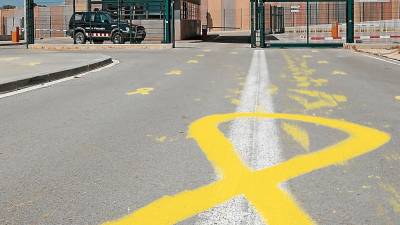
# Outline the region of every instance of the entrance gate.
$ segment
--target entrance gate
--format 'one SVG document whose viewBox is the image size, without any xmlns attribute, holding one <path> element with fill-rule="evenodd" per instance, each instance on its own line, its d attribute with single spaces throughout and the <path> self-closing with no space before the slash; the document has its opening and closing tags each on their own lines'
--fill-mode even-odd
<svg viewBox="0 0 400 225">
<path fill-rule="evenodd" d="M 354 0 L 270 0 L 266 1 L 262 0 L 250 0 L 251 6 L 251 46 L 254 47 L 322 47 L 326 46 L 333 47 L 341 47 L 345 43 L 354 43 L 354 24 L 353 20 L 354 8 Z"/>
</svg>

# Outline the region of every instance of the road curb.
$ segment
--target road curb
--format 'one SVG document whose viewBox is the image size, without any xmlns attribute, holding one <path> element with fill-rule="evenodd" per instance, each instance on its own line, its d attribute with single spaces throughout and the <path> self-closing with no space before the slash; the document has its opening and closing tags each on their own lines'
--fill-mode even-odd
<svg viewBox="0 0 400 225">
<path fill-rule="evenodd" d="M 388 49 L 399 48 L 400 46 L 399 44 L 393 44 L 375 43 L 362 44 L 354 43 L 345 43 L 344 46 L 345 49 Z"/>
<path fill-rule="evenodd" d="M 52 50 L 59 50 L 57 51 L 64 50 L 96 50 L 117 49 L 152 49 L 156 50 L 163 49 L 172 49 L 172 44 L 87 44 L 83 45 L 65 44 L 33 44 L 28 46 L 31 49 Z"/>
<path fill-rule="evenodd" d="M 0 43 L 0 47 L 5 46 L 18 46 L 25 45 L 25 43 Z"/>
<path fill-rule="evenodd" d="M 111 64 L 113 62 L 112 58 L 106 58 L 96 62 L 74 68 L 64 70 L 40 75 L 34 77 L 13 81 L 6 83 L 0 85 L 0 93 L 4 93 L 14 91 L 31 86 L 45 83 L 76 75 L 86 72 L 88 72 L 101 67 Z"/>
</svg>

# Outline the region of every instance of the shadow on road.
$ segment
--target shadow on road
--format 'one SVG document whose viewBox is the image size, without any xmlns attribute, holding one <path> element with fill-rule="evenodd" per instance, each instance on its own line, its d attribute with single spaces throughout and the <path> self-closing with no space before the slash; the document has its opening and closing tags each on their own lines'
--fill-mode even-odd
<svg viewBox="0 0 400 225">
<path fill-rule="evenodd" d="M 251 41 L 250 35 L 246 36 L 248 35 L 209 35 L 207 40 L 204 41 L 206 42 L 225 43 L 250 43 Z"/>
</svg>

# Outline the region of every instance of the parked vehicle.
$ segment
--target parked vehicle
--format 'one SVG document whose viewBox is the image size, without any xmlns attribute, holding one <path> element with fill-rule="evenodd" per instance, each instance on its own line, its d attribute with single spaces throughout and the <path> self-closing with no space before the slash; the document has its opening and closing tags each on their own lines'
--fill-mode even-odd
<svg viewBox="0 0 400 225">
<path fill-rule="evenodd" d="M 123 44 L 128 41 L 132 43 L 140 43 L 144 40 L 146 36 L 146 32 L 144 27 L 136 25 L 130 24 L 124 21 L 118 21 L 113 19 L 110 13 L 102 11 L 95 12 L 78 12 L 73 15 L 72 16 L 69 23 L 69 30 L 67 31 L 67 35 L 75 39 L 76 44 L 84 44 L 88 41 L 98 44 L 102 44 L 105 40 L 111 40 L 115 44 Z"/>
</svg>

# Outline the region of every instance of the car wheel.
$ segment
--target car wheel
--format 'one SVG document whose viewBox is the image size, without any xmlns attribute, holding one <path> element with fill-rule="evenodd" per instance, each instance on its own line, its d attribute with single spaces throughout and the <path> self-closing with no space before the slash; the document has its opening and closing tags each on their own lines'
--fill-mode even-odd
<svg viewBox="0 0 400 225">
<path fill-rule="evenodd" d="M 74 37 L 76 45 L 77 44 L 85 44 L 86 42 L 86 38 L 83 32 L 79 32 L 75 33 L 75 37 Z"/>
<path fill-rule="evenodd" d="M 121 34 L 120 33 L 116 33 L 112 36 L 112 40 L 113 44 L 124 44 L 124 42 Z"/>
</svg>

